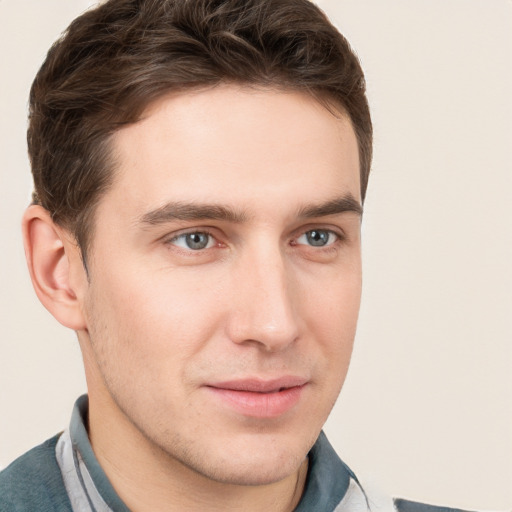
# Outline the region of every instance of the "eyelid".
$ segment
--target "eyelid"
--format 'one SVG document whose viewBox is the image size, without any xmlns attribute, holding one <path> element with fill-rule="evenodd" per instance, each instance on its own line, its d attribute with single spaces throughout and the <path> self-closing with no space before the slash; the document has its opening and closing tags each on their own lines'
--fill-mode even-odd
<svg viewBox="0 0 512 512">
<path fill-rule="evenodd" d="M 341 241 L 344 239 L 344 235 L 337 231 L 332 229 L 320 227 L 315 227 L 301 232 L 298 236 L 294 238 L 294 245 L 302 245 L 313 248 L 317 250 L 332 248 L 336 243 Z M 315 232 L 315 231 L 327 233 L 329 236 L 333 236 L 335 240 L 330 240 L 324 245 L 320 245 L 316 246 L 312 244 L 299 242 L 299 239 L 308 235 L 308 233 Z"/>
<path fill-rule="evenodd" d="M 185 251 L 197 253 L 204 251 L 213 247 L 216 245 L 220 244 L 218 237 L 215 236 L 209 228 L 199 228 L 195 227 L 181 230 L 173 233 L 167 236 L 163 237 L 163 242 L 167 245 L 171 245 L 178 249 Z M 190 248 L 182 247 L 174 242 L 179 239 L 191 234 L 204 234 L 210 237 L 215 242 L 213 246 L 195 250 Z"/>
<path fill-rule="evenodd" d="M 185 251 L 197 253 L 219 246 L 225 245 L 222 241 L 223 236 L 216 233 L 216 230 L 208 226 L 202 227 L 194 226 L 189 228 L 184 228 L 175 232 L 166 235 L 160 238 L 165 245 L 172 245 L 177 249 L 181 249 Z M 333 247 L 337 242 L 341 242 L 347 239 L 345 232 L 341 227 L 331 225 L 327 226 L 320 224 L 311 224 L 295 230 L 295 234 L 290 237 L 290 245 L 303 245 L 311 247 L 317 250 L 324 248 Z M 211 247 L 196 250 L 182 247 L 174 243 L 178 239 L 194 233 L 206 234 L 214 240 L 215 244 Z M 307 233 L 315 230 L 327 232 L 335 236 L 336 240 L 324 246 L 314 246 L 307 244 L 297 243 L 297 239 L 307 234 Z"/>
<path fill-rule="evenodd" d="M 339 226 L 328 224 L 328 225 L 320 223 L 316 224 L 311 223 L 305 226 L 301 226 L 300 229 L 296 229 L 294 235 L 292 235 L 292 239 L 296 240 L 298 238 L 312 231 L 320 231 L 332 233 L 334 235 L 340 240 L 346 240 L 347 236 L 344 230 Z"/>
</svg>

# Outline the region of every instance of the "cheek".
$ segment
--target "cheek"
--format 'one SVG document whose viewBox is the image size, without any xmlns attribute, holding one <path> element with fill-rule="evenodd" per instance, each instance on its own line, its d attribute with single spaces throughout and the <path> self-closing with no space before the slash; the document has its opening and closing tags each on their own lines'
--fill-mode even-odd
<svg viewBox="0 0 512 512">
<path fill-rule="evenodd" d="M 306 319 L 317 349 L 322 352 L 322 359 L 325 365 L 324 370 L 328 385 L 337 393 L 343 383 L 349 364 L 355 336 L 361 296 L 361 274 L 357 264 L 348 271 L 341 271 L 333 273 L 329 279 L 322 280 L 323 285 L 319 287 L 310 286 L 308 294 L 302 294 L 306 298 L 303 303 L 302 313 Z"/>
<path fill-rule="evenodd" d="M 197 352 L 215 328 L 216 303 L 215 294 L 207 286 L 202 290 L 200 284 L 190 279 L 185 280 L 176 273 L 127 272 L 124 268 L 122 275 L 112 272 L 96 277 L 92 285 L 89 303 L 91 334 L 114 352 L 117 359 L 140 365 L 147 364 L 153 368 L 171 364 L 175 366 Z"/>
<path fill-rule="evenodd" d="M 317 280 L 310 279 L 311 283 L 303 283 L 302 295 L 304 299 L 303 306 L 303 312 L 308 315 L 311 321 L 317 323 L 317 328 L 337 337 L 349 337 L 355 333 L 360 304 L 362 287 L 360 266 L 356 264 L 347 269 L 335 270 Z"/>
</svg>

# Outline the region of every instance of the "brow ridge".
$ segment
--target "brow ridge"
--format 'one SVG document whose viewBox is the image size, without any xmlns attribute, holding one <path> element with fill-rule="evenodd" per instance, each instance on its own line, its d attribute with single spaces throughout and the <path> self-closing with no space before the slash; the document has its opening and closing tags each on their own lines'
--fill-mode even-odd
<svg viewBox="0 0 512 512">
<path fill-rule="evenodd" d="M 360 203 L 352 194 L 348 193 L 341 197 L 335 198 L 319 205 L 306 205 L 300 208 L 298 214 L 302 218 L 308 218 L 321 217 L 349 212 L 353 212 L 360 216 L 363 214 L 363 208 Z"/>
<path fill-rule="evenodd" d="M 244 211 L 239 211 L 227 206 L 211 204 L 202 204 L 178 202 L 170 202 L 160 207 L 146 213 L 142 216 L 141 221 L 143 224 L 156 225 L 171 221 L 180 220 L 189 221 L 209 219 L 216 220 L 220 220 L 237 223 L 241 223 L 245 221 L 247 217 Z"/>
<path fill-rule="evenodd" d="M 226 221 L 236 223 L 244 223 L 248 218 L 247 212 L 223 205 L 189 203 L 181 202 L 170 202 L 160 207 L 143 214 L 140 220 L 142 224 L 151 225 L 157 225 L 177 220 L 186 221 L 206 220 L 206 219 Z M 361 204 L 351 194 L 347 194 L 341 197 L 332 199 L 322 204 L 305 205 L 299 208 L 298 213 L 298 218 L 313 218 L 339 214 L 347 212 L 352 212 L 361 216 L 363 212 Z"/>
</svg>

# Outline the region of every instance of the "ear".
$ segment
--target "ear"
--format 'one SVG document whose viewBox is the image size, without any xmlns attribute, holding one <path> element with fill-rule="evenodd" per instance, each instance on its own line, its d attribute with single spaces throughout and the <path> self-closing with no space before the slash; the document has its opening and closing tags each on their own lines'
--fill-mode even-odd
<svg viewBox="0 0 512 512">
<path fill-rule="evenodd" d="M 22 224 L 25 253 L 31 278 L 36 294 L 43 305 L 61 324 L 74 330 L 82 330 L 86 328 L 85 321 L 79 297 L 83 297 L 87 281 L 86 273 L 81 261 L 80 250 L 75 242 L 67 231 L 54 223 L 48 211 L 39 205 L 32 205 L 26 211 L 23 217 Z M 78 276 L 75 282 L 71 283 L 71 276 Z"/>
</svg>

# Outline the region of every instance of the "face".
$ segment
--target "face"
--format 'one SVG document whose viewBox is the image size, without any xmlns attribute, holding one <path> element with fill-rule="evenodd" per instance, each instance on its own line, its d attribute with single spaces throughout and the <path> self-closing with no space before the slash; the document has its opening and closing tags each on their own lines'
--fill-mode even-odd
<svg viewBox="0 0 512 512">
<path fill-rule="evenodd" d="M 79 334 L 84 355 L 92 405 L 102 402 L 126 420 L 123 428 L 137 434 L 167 458 L 213 480 L 250 485 L 275 482 L 297 470 L 318 435 L 341 389 L 348 367 L 358 315 L 361 288 L 359 163 L 356 137 L 349 121 L 343 116 L 338 118 L 310 97 L 297 93 L 222 86 L 211 90 L 168 96 L 154 103 L 140 122 L 118 131 L 112 139 L 117 168 L 114 184 L 98 205 L 93 243 L 89 256 L 89 279 L 79 295 L 88 328 Z"/>
</svg>

